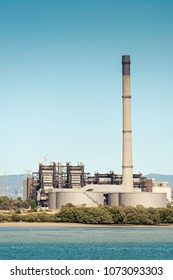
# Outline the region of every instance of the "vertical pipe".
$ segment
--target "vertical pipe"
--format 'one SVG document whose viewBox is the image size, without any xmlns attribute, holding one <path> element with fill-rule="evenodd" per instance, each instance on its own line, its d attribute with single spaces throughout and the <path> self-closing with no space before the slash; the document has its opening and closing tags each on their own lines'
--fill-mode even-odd
<svg viewBox="0 0 173 280">
<path fill-rule="evenodd" d="M 122 171 L 122 177 L 123 183 L 125 186 L 125 191 L 128 192 L 133 192 L 133 175 L 132 154 L 132 141 L 131 120 L 131 103 L 130 82 L 130 56 L 128 55 L 123 55 L 122 58 L 122 91 L 123 111 L 123 140 Z"/>
</svg>

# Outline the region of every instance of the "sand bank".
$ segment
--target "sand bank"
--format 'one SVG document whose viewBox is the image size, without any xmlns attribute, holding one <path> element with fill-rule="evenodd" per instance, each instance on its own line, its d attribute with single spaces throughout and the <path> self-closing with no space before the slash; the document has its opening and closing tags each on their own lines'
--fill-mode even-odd
<svg viewBox="0 0 173 280">
<path fill-rule="evenodd" d="M 36 222 L 32 223 L 20 222 L 4 222 L 0 223 L 0 228 L 3 227 L 112 227 L 110 228 L 115 227 L 139 227 L 137 228 L 144 227 L 173 227 L 173 224 L 169 224 L 151 225 L 137 225 L 125 224 L 121 225 L 115 224 L 89 224 L 71 223 L 55 223 L 39 222 L 41 223 Z"/>
</svg>

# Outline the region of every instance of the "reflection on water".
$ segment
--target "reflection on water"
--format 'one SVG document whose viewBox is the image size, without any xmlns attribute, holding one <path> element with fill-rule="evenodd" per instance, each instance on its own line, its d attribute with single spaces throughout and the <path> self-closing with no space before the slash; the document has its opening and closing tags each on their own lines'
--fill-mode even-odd
<svg viewBox="0 0 173 280">
<path fill-rule="evenodd" d="M 80 259 L 149 259 L 173 259 L 173 228 L 147 227 L 134 228 L 126 227 L 112 227 L 108 228 L 102 227 L 86 227 L 28 227 L 2 227 L 0 230 L 0 259 Z"/>
</svg>

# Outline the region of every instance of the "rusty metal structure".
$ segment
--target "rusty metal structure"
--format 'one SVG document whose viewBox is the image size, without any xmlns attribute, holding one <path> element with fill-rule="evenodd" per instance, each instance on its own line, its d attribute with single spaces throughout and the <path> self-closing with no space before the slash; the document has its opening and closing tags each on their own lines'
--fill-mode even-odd
<svg viewBox="0 0 173 280">
<path fill-rule="evenodd" d="M 70 163 L 67 163 L 67 180 L 66 184 L 67 188 L 80 188 L 86 185 L 86 180 L 84 170 L 84 166 L 81 162 L 78 166 L 71 166 Z"/>
<path fill-rule="evenodd" d="M 81 162 L 76 166 L 71 165 L 69 162 L 65 165 L 61 165 L 63 164 L 59 162 L 57 163 L 53 162 L 48 165 L 39 164 L 39 171 L 37 172 L 33 172 L 32 175 L 32 191 L 30 197 L 30 198 L 41 202 L 38 202 L 43 206 L 47 206 L 47 202 L 48 198 L 46 192 L 46 190 L 57 189 L 67 189 L 80 188 L 86 185 L 86 180 L 87 174 L 84 173 L 84 166 Z"/>
<path fill-rule="evenodd" d="M 96 182 L 94 183 L 102 185 L 103 184 L 113 184 L 118 185 L 122 184 L 122 176 L 119 175 L 114 173 L 112 170 L 110 173 L 100 174 L 102 173 L 95 173 L 95 180 Z"/>
</svg>

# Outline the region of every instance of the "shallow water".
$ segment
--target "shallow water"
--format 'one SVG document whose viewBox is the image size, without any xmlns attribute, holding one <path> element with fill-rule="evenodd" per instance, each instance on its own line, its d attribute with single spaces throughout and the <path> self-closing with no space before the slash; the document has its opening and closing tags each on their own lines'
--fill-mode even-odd
<svg viewBox="0 0 173 280">
<path fill-rule="evenodd" d="M 5 226 L 0 229 L 0 259 L 3 260 L 15 259 L 26 260 L 30 259 L 45 260 L 78 260 L 76 259 L 85 260 L 111 260 L 116 259 L 120 260 L 127 259 L 132 260 L 153 259 L 157 260 L 164 259 L 173 260 L 173 228 L 165 228 L 155 227 L 151 228 L 147 227 L 134 228 L 126 227 L 79 227 L 33 227 L 5 227 Z"/>
</svg>

